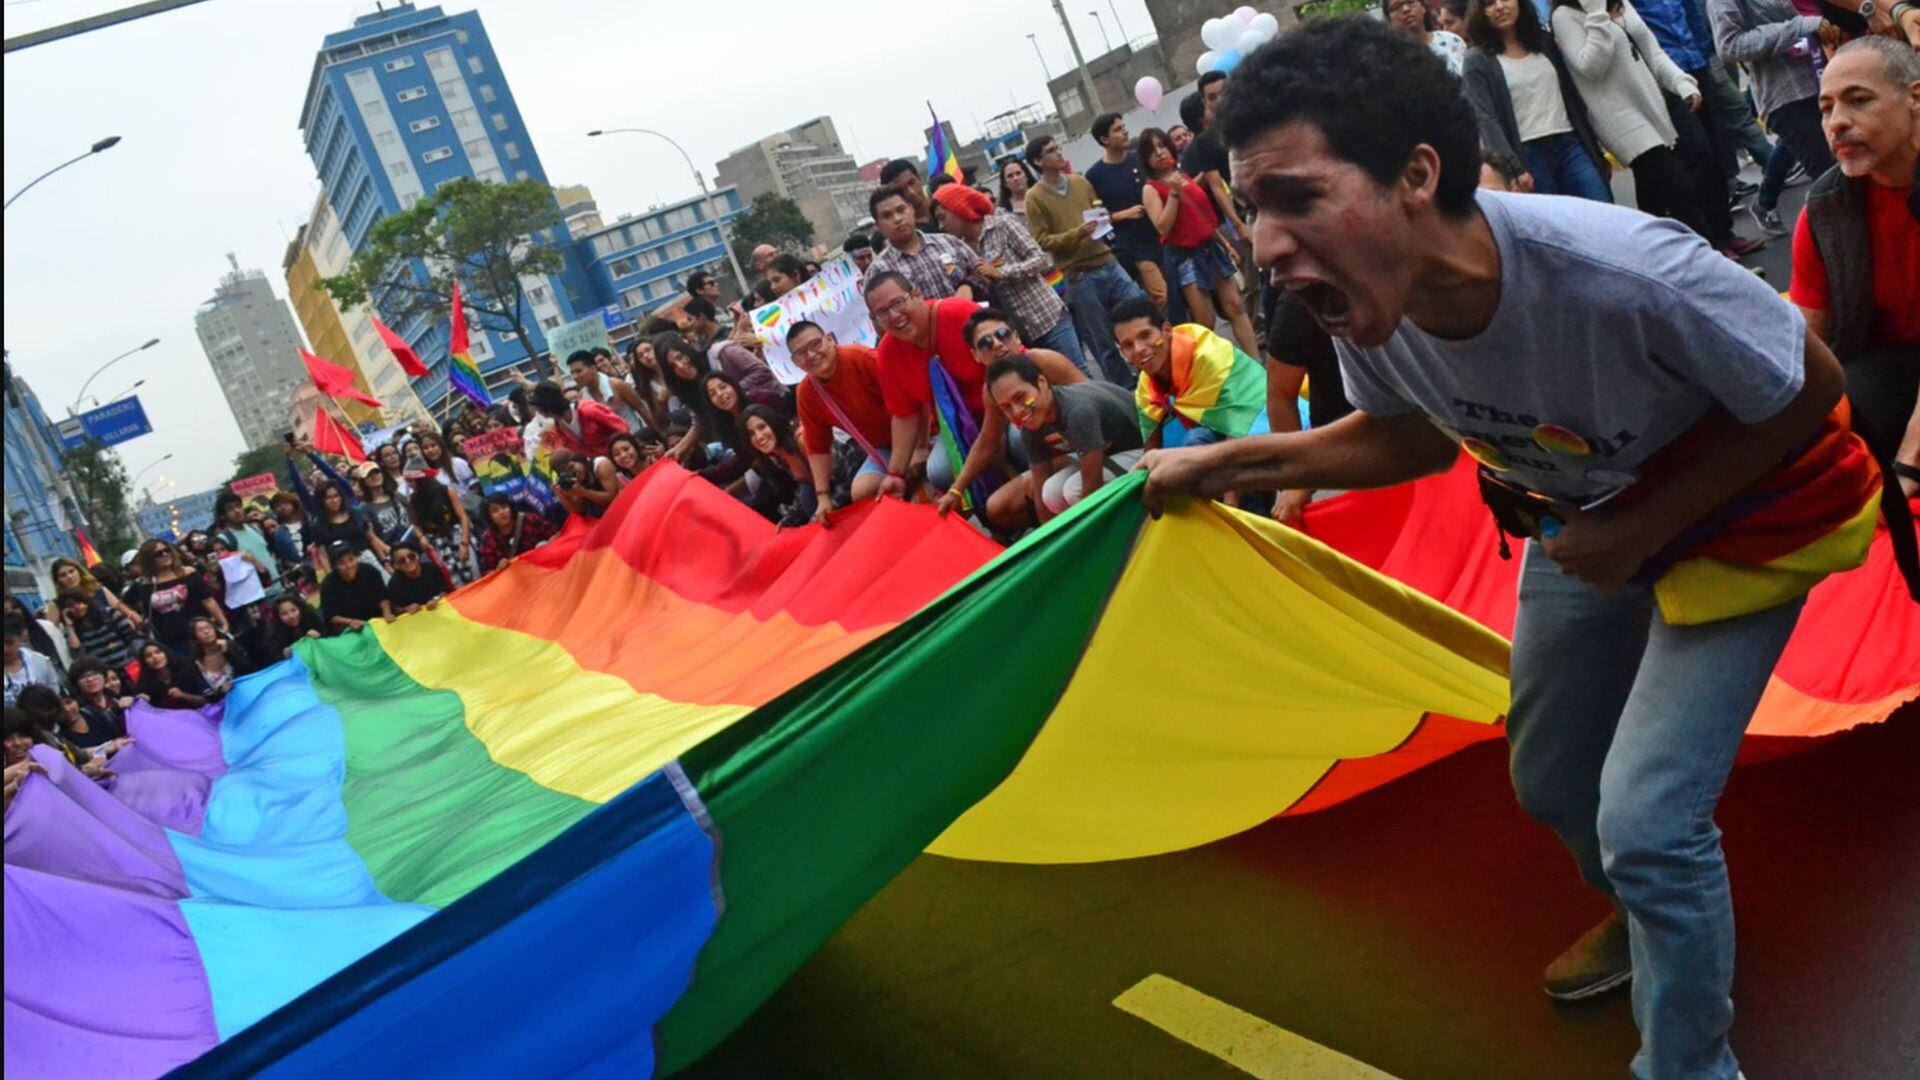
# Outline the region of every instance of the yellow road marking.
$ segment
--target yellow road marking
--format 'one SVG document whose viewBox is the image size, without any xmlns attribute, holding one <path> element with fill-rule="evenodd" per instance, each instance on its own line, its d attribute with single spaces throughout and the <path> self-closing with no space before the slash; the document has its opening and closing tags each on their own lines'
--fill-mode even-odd
<svg viewBox="0 0 1920 1080">
<path fill-rule="evenodd" d="M 1391 1075 L 1284 1029 L 1172 979 L 1156 974 L 1142 980 L 1113 1000 L 1116 1007 L 1253 1076 L 1268 1080 L 1393 1080 Z"/>
</svg>

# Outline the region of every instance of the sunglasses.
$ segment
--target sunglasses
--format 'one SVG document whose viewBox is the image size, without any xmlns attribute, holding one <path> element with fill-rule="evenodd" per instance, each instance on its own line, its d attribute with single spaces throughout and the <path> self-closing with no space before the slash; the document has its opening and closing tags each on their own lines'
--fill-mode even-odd
<svg viewBox="0 0 1920 1080">
<path fill-rule="evenodd" d="M 1012 328 L 1004 326 L 998 329 L 985 332 L 973 342 L 973 348 L 977 351 L 987 351 L 997 344 L 1005 344 L 1010 342 L 1016 334 Z"/>
</svg>

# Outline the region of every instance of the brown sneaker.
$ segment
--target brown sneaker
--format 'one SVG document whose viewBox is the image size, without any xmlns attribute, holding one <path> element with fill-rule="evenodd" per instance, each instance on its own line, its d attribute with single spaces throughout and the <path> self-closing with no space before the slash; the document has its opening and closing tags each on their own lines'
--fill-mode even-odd
<svg viewBox="0 0 1920 1080">
<path fill-rule="evenodd" d="M 1543 987 L 1549 997 L 1562 1002 L 1574 1002 L 1588 999 L 1626 985 L 1633 976 L 1627 925 L 1617 910 L 1582 936 L 1546 968 Z"/>
</svg>

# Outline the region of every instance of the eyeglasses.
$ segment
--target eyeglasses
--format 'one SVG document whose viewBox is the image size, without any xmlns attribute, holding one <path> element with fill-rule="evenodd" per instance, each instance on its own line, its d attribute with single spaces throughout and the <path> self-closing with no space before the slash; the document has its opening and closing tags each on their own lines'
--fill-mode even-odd
<svg viewBox="0 0 1920 1080">
<path fill-rule="evenodd" d="M 911 295 L 903 295 L 882 306 L 871 308 L 871 314 L 877 318 L 888 318 L 904 310 L 906 306 L 914 299 Z"/>
<path fill-rule="evenodd" d="M 1004 344 L 1010 342 L 1015 335 L 1015 331 L 1010 327 L 1003 326 L 995 330 L 985 332 L 973 341 L 973 348 L 977 351 L 987 351 L 993 348 L 995 344 Z"/>
<path fill-rule="evenodd" d="M 824 355 L 827 350 L 827 338 L 822 335 L 792 350 L 794 355 L 803 356 L 817 356 Z"/>
</svg>

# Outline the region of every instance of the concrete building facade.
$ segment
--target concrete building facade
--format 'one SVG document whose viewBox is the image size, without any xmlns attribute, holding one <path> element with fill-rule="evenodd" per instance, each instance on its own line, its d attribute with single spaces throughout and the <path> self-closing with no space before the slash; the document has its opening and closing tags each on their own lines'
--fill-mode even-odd
<svg viewBox="0 0 1920 1080">
<path fill-rule="evenodd" d="M 1141 77 L 1152 76 L 1169 89 L 1194 77 L 1190 74 L 1183 77 L 1172 67 L 1160 41 L 1149 41 L 1136 45 L 1122 45 L 1102 55 L 1090 58 L 1086 64 L 1100 100 L 1089 103 L 1077 69 L 1071 69 L 1048 82 L 1059 124 L 1070 137 L 1085 134 L 1096 116 L 1109 111 L 1123 112 L 1137 107 L 1133 88 Z M 1193 33 L 1198 41 L 1198 26 Z"/>
<path fill-rule="evenodd" d="M 300 226 L 286 252 L 282 266 L 294 312 L 314 354 L 354 371 L 356 387 L 385 403 L 382 410 L 353 401 L 342 403 L 355 423 L 383 424 L 427 415 L 409 380 L 378 335 L 367 305 L 344 311 L 321 284 L 322 279 L 344 273 L 353 255 L 330 203 L 323 197 L 317 199 L 308 221 Z"/>
<path fill-rule="evenodd" d="M 722 187 L 734 186 L 745 204 L 766 193 L 793 199 L 813 227 L 818 240 L 832 245 L 866 215 L 866 197 L 871 186 L 861 179 L 861 167 L 845 152 L 831 118 L 822 116 L 774 134 L 733 152 L 716 164 L 716 184 Z"/>
<path fill-rule="evenodd" d="M 230 253 L 231 272 L 221 278 L 213 296 L 195 314 L 196 333 L 248 448 L 259 447 L 278 441 L 283 434 L 283 404 L 308 377 L 298 354 L 302 339 L 287 303 L 276 296 L 261 270 L 241 270 Z"/>
<path fill-rule="evenodd" d="M 51 593 L 50 564 L 55 557 L 80 555 L 73 528 L 82 525 L 77 505 L 63 482 L 61 445 L 52 424 L 27 382 L 16 377 L 7 363 L 4 376 L 4 480 L 4 562 L 6 590 L 34 607 Z"/>
<path fill-rule="evenodd" d="M 624 324 L 612 327 L 614 343 L 623 343 L 649 319 L 685 297 L 684 283 L 694 271 L 706 270 L 732 285 L 722 226 L 745 208 L 739 190 L 728 185 L 706 197 L 695 196 L 636 215 L 625 216 L 578 239 L 581 254 L 600 294 L 610 299 L 625 317 Z"/>
</svg>

